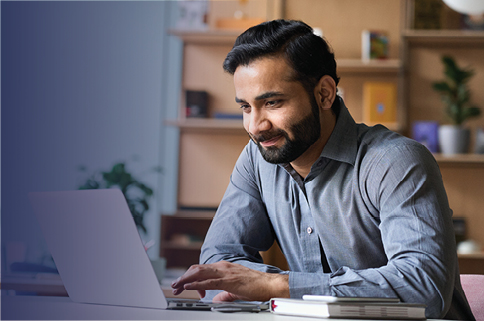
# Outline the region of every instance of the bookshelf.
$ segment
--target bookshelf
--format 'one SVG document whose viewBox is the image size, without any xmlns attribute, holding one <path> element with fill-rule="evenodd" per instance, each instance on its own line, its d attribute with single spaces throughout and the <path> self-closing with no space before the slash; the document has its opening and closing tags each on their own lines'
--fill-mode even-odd
<svg viewBox="0 0 484 321">
<path fill-rule="evenodd" d="M 162 215 L 161 229 L 160 256 L 166 258 L 167 262 L 167 268 L 185 268 L 198 262 L 199 257 L 202 244 L 214 214 L 214 211 L 181 211 L 173 215 Z"/>
<path fill-rule="evenodd" d="M 472 154 L 463 154 L 449 155 L 451 156 L 440 154 L 433 154 L 438 163 L 444 165 L 475 165 L 484 166 L 484 154 Z"/>
<path fill-rule="evenodd" d="M 235 40 L 240 32 L 227 30 L 192 31 L 171 29 L 169 34 L 183 41 L 183 70 L 181 100 L 178 119 L 167 120 L 166 124 L 180 128 L 180 154 L 178 198 L 179 206 L 185 208 L 212 208 L 217 207 L 229 182 L 229 178 L 236 160 L 248 141 L 248 137 L 240 120 L 230 120 L 214 119 L 214 112 L 233 113 L 238 111 L 234 101 L 235 93 L 231 76 L 223 72 L 222 67 L 223 60 L 232 47 Z M 361 30 L 358 30 L 358 54 L 354 55 L 353 51 L 335 48 L 338 70 L 338 74 L 342 76 L 341 85 L 345 92 L 347 105 L 357 121 L 362 122 L 362 86 L 365 81 L 390 81 L 399 84 L 404 69 L 401 58 L 393 54 L 386 60 L 365 62 L 360 59 L 360 38 Z M 203 90 L 209 92 L 209 118 L 187 118 L 184 106 L 184 90 Z M 200 244 L 194 243 L 183 245 L 171 242 L 170 229 L 162 231 L 162 243 L 161 256 L 168 256 L 180 249 L 191 256 L 194 264 L 198 261 L 199 248 Z M 174 229 L 178 225 L 186 225 L 197 220 L 196 215 L 180 217 L 178 213 L 172 216 L 164 216 L 162 224 L 170 226 Z M 271 250 L 263 255 L 264 259 L 273 262 L 278 261 L 278 255 Z M 390 129 L 399 131 L 405 127 L 405 118 L 400 116 L 400 122 L 391 125 Z M 203 216 L 203 224 L 199 220 L 200 230 L 205 230 L 205 225 L 212 217 Z M 403 108 L 403 100 L 399 100 L 399 109 Z M 296 18 L 306 21 L 306 17 L 290 17 L 285 18 Z M 284 3 L 285 7 L 292 5 L 289 3 Z M 345 42 L 355 45 L 351 40 Z M 187 262 L 175 262 L 179 265 Z M 395 21 L 388 21 L 392 26 Z M 331 44 L 334 39 L 327 39 Z M 319 26 L 307 21 L 310 25 Z M 354 12 L 359 16 L 361 12 Z"/>
<path fill-rule="evenodd" d="M 337 59 L 337 68 L 338 74 L 360 76 L 371 75 L 375 77 L 398 77 L 403 70 L 403 65 L 400 59 L 393 59 L 364 61 L 358 58 L 345 58 L 341 59 Z M 194 31 L 176 30 L 172 29 L 169 33 L 179 38 L 184 42 L 185 48 L 198 45 L 202 47 L 211 46 L 224 47 L 227 53 L 233 45 L 239 32 L 219 30 L 205 31 Z M 230 131 L 236 133 L 241 133 L 243 129 L 241 120 L 225 120 L 210 118 L 185 118 L 184 106 L 180 106 L 180 119 L 168 120 L 165 124 L 178 127 L 182 130 L 191 132 L 198 131 L 205 132 Z M 387 126 L 393 130 L 400 131 L 404 126 L 403 122 L 398 124 L 391 124 Z M 233 96 L 228 98 L 224 101 L 233 100 Z"/>
<path fill-rule="evenodd" d="M 411 45 L 418 45 L 431 46 L 439 45 L 443 46 L 456 45 L 484 46 L 484 31 L 456 30 L 418 30 L 408 29 L 403 31 L 402 35 L 407 42 Z"/>
<path fill-rule="evenodd" d="M 245 130 L 243 127 L 242 120 L 225 120 L 209 118 L 205 118 L 195 119 L 197 118 L 190 119 L 186 119 L 174 120 L 169 120 L 166 124 L 178 127 L 183 131 L 188 132 L 193 132 L 195 131 L 209 133 L 217 133 L 228 132 L 241 133 L 245 134 Z"/>
<path fill-rule="evenodd" d="M 484 101 L 484 93 L 481 89 L 484 81 L 482 58 L 484 46 L 484 31 L 436 30 L 413 30 L 408 24 L 408 4 L 413 0 L 403 0 L 392 2 L 381 0 L 364 0 L 344 9 L 338 0 L 328 0 L 324 4 L 314 3 L 311 11 L 298 0 L 285 0 L 284 5 L 285 18 L 302 20 L 315 27 L 321 27 L 325 37 L 332 45 L 336 54 L 338 70 L 347 105 L 356 121 L 362 122 L 362 86 L 365 81 L 389 81 L 398 85 L 398 122 L 387 127 L 408 135 L 410 124 L 416 120 L 441 120 L 442 108 L 439 97 L 429 89 L 431 81 L 441 78 L 440 55 L 444 53 L 455 55 L 471 64 L 476 65 L 478 72 L 477 81 L 472 88 L 476 95 L 474 101 Z M 183 97 L 179 110 L 180 118 L 167 121 L 167 124 L 180 128 L 180 155 L 178 204 L 183 207 L 212 208 L 217 207 L 223 195 L 236 160 L 248 140 L 241 120 L 223 120 L 210 117 L 201 119 L 185 118 Z M 210 94 L 209 116 L 216 112 L 236 112 L 232 77 L 222 72 L 222 62 L 238 35 L 238 31 L 213 30 L 201 32 L 170 30 L 170 34 L 180 39 L 184 48 L 182 90 L 206 90 Z M 451 206 L 456 215 L 466 217 L 469 237 L 484 245 L 484 236 L 480 232 L 484 225 L 482 185 L 484 178 L 484 155 L 465 154 L 450 157 L 439 154 L 434 154 L 440 167 Z M 376 22 L 379 27 L 389 31 L 391 48 L 390 59 L 365 63 L 360 58 L 361 30 L 373 28 Z M 198 218 L 178 218 L 176 213 L 168 224 L 185 224 Z M 182 248 L 196 258 L 200 244 L 191 244 Z M 167 242 L 162 252 L 180 250 L 180 245 Z M 383 16 L 375 9 L 362 16 L 362 11 L 376 6 L 388 14 Z M 470 127 L 484 126 L 483 117 L 476 121 L 470 122 Z M 205 231 L 205 224 L 212 218 L 204 216 L 200 229 Z M 341 12 L 338 16 L 332 12 Z M 340 36 L 344 29 L 344 37 Z"/>
</svg>

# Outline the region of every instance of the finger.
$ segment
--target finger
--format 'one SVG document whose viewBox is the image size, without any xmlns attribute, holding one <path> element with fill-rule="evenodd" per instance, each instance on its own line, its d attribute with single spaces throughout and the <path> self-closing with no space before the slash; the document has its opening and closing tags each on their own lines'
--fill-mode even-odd
<svg viewBox="0 0 484 321">
<path fill-rule="evenodd" d="M 186 290 L 195 290 L 199 291 L 212 290 L 224 290 L 224 285 L 225 285 L 222 279 L 210 279 L 206 280 L 202 280 L 184 284 L 183 288 Z"/>
<path fill-rule="evenodd" d="M 173 294 L 178 294 L 184 291 L 183 284 L 181 284 L 181 287 L 178 282 L 179 282 L 180 278 L 179 278 L 172 282 L 171 286 L 173 290 L 172 289 Z"/>
<path fill-rule="evenodd" d="M 215 302 L 232 302 L 239 299 L 236 295 L 233 294 L 226 291 L 223 291 L 219 293 L 213 298 L 214 303 Z"/>
<path fill-rule="evenodd" d="M 181 288 L 185 285 L 196 281 L 209 279 L 216 278 L 220 276 L 219 269 L 213 268 L 211 264 L 206 265 L 193 265 L 186 271 L 184 275 L 183 275 L 172 283 L 172 288 Z"/>
<path fill-rule="evenodd" d="M 206 293 L 206 291 L 204 290 L 197 290 L 197 291 L 201 300 L 202 299 L 205 297 Z"/>
<path fill-rule="evenodd" d="M 184 290 L 183 286 L 182 288 L 174 288 L 173 287 L 172 292 L 174 295 L 178 295 L 184 291 Z"/>
</svg>

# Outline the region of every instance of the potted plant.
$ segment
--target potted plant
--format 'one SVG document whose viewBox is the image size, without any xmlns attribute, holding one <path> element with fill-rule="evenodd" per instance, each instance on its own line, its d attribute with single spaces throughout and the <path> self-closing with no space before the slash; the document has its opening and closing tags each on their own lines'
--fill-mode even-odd
<svg viewBox="0 0 484 321">
<path fill-rule="evenodd" d="M 125 163 L 121 162 L 113 165 L 110 171 L 103 171 L 92 174 L 78 189 L 95 189 L 116 187 L 120 189 L 125 197 L 135 223 L 138 228 L 145 233 L 147 232 L 146 226 L 143 224 L 144 215 L 149 209 L 149 204 L 148 200 L 153 196 L 153 190 L 144 183 L 135 178 L 133 175 L 126 170 Z M 85 172 L 87 167 L 81 165 L 78 170 Z M 155 168 L 155 171 L 160 172 L 161 168 Z"/>
<path fill-rule="evenodd" d="M 445 79 L 432 84 L 434 90 L 440 93 L 443 102 L 445 106 L 445 113 L 452 123 L 451 125 L 441 125 L 439 128 L 439 142 L 442 154 L 455 154 L 467 152 L 468 148 L 470 131 L 462 125 L 467 119 L 479 116 L 481 111 L 478 107 L 472 106 L 470 100 L 471 94 L 468 84 L 475 72 L 471 69 L 460 68 L 452 57 L 448 56 L 443 56 L 442 61 L 444 65 L 444 73 Z"/>
</svg>

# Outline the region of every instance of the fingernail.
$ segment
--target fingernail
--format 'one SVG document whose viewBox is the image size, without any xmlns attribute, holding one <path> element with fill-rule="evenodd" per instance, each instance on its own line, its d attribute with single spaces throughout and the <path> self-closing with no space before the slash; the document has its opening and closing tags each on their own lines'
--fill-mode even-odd
<svg viewBox="0 0 484 321">
<path fill-rule="evenodd" d="M 178 284 L 176 283 L 181 279 L 179 278 L 178 278 L 172 282 L 171 286 L 174 287 Z"/>
</svg>

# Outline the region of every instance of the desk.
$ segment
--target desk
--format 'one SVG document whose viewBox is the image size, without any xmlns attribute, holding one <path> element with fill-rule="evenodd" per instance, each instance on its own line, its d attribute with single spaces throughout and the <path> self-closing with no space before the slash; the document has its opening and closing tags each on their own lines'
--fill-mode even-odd
<svg viewBox="0 0 484 321">
<path fill-rule="evenodd" d="M 74 303 L 67 297 L 12 296 L 2 296 L 2 319 L 7 319 L 30 320 L 34 319 L 55 320 L 70 320 L 74 319 L 89 320 L 236 320 L 287 321 L 298 320 L 298 318 L 270 314 L 270 312 L 252 313 L 229 313 L 231 314 L 207 311 L 182 311 L 127 307 L 111 306 L 103 305 Z"/>
<path fill-rule="evenodd" d="M 459 254 L 458 257 L 460 273 L 463 274 L 484 274 L 484 252 L 477 252 L 479 253 L 467 254 Z"/>
<path fill-rule="evenodd" d="M 257 314 L 247 313 L 233 314 L 229 315 L 210 311 L 181 311 L 128 307 L 74 303 L 67 297 L 25 296 L 2 296 L 2 319 L 32 320 L 32 319 L 55 320 L 154 320 L 225 320 L 229 318 L 235 320 L 286 320 L 284 319 L 274 319 L 270 313 L 261 313 Z"/>
<path fill-rule="evenodd" d="M 31 319 L 56 320 L 164 320 L 240 320 L 263 321 L 273 321 L 320 320 L 316 318 L 294 317 L 272 314 L 267 311 L 259 313 L 230 313 L 230 314 L 207 311 L 181 311 L 126 307 L 74 303 L 67 297 L 13 296 L 2 296 L 1 307 L 2 305 L 2 319 L 33 320 Z M 342 318 L 337 320 L 344 321 Z"/>
</svg>

